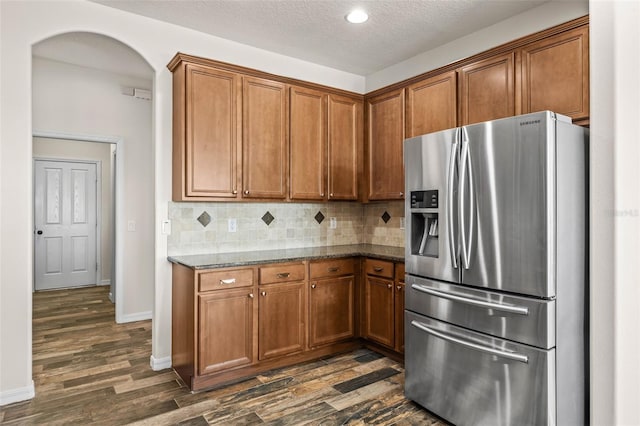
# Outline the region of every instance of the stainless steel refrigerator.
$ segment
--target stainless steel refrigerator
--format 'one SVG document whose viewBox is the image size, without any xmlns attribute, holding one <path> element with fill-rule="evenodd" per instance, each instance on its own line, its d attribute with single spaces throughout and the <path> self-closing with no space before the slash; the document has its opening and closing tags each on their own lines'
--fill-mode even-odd
<svg viewBox="0 0 640 426">
<path fill-rule="evenodd" d="M 588 130 L 571 124 L 570 118 L 547 111 L 471 125 L 408 139 L 404 143 L 405 178 L 406 250 L 405 342 L 406 396 L 441 417 L 457 425 L 582 425 L 588 423 L 588 402 L 587 175 Z"/>
</svg>

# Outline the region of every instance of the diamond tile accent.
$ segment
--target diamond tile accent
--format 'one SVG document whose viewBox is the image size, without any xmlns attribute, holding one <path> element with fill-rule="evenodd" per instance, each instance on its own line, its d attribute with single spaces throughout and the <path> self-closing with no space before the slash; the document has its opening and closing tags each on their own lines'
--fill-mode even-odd
<svg viewBox="0 0 640 426">
<path fill-rule="evenodd" d="M 197 219 L 201 224 L 204 228 L 205 227 L 211 222 L 211 217 L 205 210 Z"/>
<path fill-rule="evenodd" d="M 387 223 L 392 218 L 386 210 L 381 217 L 384 222 Z"/>
<path fill-rule="evenodd" d="M 314 218 L 318 224 L 320 224 L 324 221 L 325 217 L 320 211 L 314 216 Z"/>
<path fill-rule="evenodd" d="M 267 226 L 269 226 L 271 222 L 272 223 L 275 218 L 268 210 L 261 218 Z"/>
</svg>

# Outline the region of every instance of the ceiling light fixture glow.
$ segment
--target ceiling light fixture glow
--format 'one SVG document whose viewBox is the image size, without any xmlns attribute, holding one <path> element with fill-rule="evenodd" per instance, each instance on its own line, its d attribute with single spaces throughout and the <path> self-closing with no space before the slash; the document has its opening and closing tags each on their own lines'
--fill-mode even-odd
<svg viewBox="0 0 640 426">
<path fill-rule="evenodd" d="M 355 9 L 345 16 L 346 20 L 351 23 L 358 24 L 366 22 L 368 19 L 368 14 L 362 10 L 360 9 Z"/>
</svg>

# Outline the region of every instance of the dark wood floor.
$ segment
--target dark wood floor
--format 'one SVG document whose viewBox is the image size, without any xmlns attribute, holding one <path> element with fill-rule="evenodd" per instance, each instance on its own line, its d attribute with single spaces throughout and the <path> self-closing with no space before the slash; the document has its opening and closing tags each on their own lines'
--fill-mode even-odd
<svg viewBox="0 0 640 426">
<path fill-rule="evenodd" d="M 121 325 L 114 323 L 114 307 L 108 300 L 107 286 L 81 289 L 42 292 L 34 294 L 33 313 L 33 367 L 36 395 L 32 401 L 0 407 L 0 424 L 94 424 L 117 425 L 125 424 L 156 425 L 174 424 L 187 425 L 223 424 L 228 425 L 254 424 L 295 425 L 301 424 L 328 425 L 341 424 L 444 425 L 403 397 L 404 371 L 402 365 L 371 351 L 363 349 L 347 354 L 276 370 L 209 391 L 191 394 L 171 369 L 155 372 L 148 367 L 151 348 L 151 321 L 143 321 Z"/>
</svg>

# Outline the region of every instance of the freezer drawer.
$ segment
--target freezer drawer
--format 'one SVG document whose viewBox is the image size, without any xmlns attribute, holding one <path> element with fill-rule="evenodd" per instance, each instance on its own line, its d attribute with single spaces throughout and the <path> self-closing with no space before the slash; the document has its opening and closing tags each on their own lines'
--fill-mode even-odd
<svg viewBox="0 0 640 426">
<path fill-rule="evenodd" d="M 548 349 L 556 346 L 555 319 L 555 300 L 547 300 L 509 295 L 440 282 L 423 278 L 407 275 L 406 280 L 405 305 L 406 309 L 443 321 L 513 341 Z"/>
<path fill-rule="evenodd" d="M 555 388 L 555 349 L 543 350 L 495 338 L 438 321 L 405 310 L 406 345 L 405 366 L 405 395 L 434 413 L 459 426 L 470 425 L 556 425 Z"/>
</svg>

